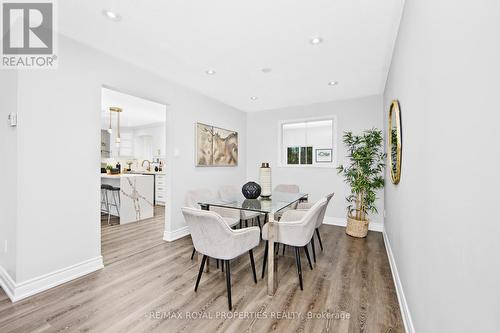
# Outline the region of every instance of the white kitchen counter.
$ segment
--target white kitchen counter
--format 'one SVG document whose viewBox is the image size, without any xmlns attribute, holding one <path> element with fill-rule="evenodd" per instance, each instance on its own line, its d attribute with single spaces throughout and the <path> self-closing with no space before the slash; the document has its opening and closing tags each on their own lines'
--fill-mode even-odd
<svg viewBox="0 0 500 333">
<path fill-rule="evenodd" d="M 154 198 L 154 179 L 148 175 L 136 174 L 121 174 L 117 175 L 101 174 L 101 184 L 107 184 L 116 187 L 120 187 L 120 196 L 119 211 L 112 207 L 111 210 L 111 214 L 120 217 L 120 224 L 124 224 L 134 222 L 153 217 L 154 213 L 154 208 L 153 204 Z M 108 194 L 109 201 L 113 203 L 111 190 Z"/>
<path fill-rule="evenodd" d="M 126 173 L 122 174 L 115 174 L 117 175 L 111 174 L 101 174 L 101 179 L 114 179 L 127 178 L 139 177 L 143 176 L 148 178 L 149 174 L 143 174 Z"/>
<path fill-rule="evenodd" d="M 125 174 L 136 174 L 153 175 L 165 175 L 165 172 L 163 171 L 129 171 L 125 171 Z"/>
</svg>

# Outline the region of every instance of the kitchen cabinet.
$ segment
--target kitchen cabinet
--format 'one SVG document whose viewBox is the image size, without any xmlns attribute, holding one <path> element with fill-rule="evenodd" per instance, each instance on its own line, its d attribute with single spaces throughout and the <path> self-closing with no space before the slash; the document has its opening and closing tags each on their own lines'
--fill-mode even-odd
<svg viewBox="0 0 500 333">
<path fill-rule="evenodd" d="M 110 135 L 107 130 L 101 130 L 101 158 L 110 158 L 111 152 L 110 139 Z"/>
<path fill-rule="evenodd" d="M 166 195 L 166 176 L 164 175 L 156 175 L 155 184 L 155 200 L 157 205 L 165 205 Z"/>
</svg>

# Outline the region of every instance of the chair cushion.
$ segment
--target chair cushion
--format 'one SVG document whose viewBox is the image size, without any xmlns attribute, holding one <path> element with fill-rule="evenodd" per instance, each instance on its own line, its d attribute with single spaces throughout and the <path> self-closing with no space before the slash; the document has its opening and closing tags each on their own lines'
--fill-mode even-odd
<svg viewBox="0 0 500 333">
<path fill-rule="evenodd" d="M 281 220 L 275 223 L 277 223 L 278 230 L 282 225 L 283 227 L 286 222 L 289 222 L 298 221 L 302 219 L 307 212 L 308 211 L 298 210 L 288 210 L 283 213 Z M 268 231 L 269 233 L 268 227 L 269 229 L 269 223 L 266 223 L 262 228 L 262 239 L 265 240 L 269 240 Z M 282 240 L 287 238 L 287 236 L 282 233 L 278 233 L 278 242 L 288 244 Z"/>
</svg>

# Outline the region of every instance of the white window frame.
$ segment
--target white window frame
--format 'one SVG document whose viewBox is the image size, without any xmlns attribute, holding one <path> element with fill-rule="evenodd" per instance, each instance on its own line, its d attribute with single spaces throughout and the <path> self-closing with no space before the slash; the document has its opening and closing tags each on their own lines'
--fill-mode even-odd
<svg viewBox="0 0 500 333">
<path fill-rule="evenodd" d="M 337 154 L 338 150 L 337 146 L 338 138 L 338 124 L 336 115 L 327 115 L 319 117 L 299 118 L 295 119 L 282 120 L 278 122 L 278 145 L 277 149 L 278 157 L 278 167 L 283 168 L 336 168 L 338 161 Z M 284 155 L 283 149 L 287 149 L 283 145 L 283 125 L 287 124 L 291 124 L 312 121 L 320 121 L 323 120 L 332 120 L 333 122 L 332 144 L 333 162 L 329 163 L 321 164 L 322 163 L 314 164 L 288 164 L 282 160 Z M 315 161 L 315 149 L 313 146 L 313 161 Z"/>
</svg>

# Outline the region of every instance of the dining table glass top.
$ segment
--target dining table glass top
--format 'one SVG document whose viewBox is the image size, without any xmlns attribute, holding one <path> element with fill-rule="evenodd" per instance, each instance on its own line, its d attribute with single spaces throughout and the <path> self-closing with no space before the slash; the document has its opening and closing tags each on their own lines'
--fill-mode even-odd
<svg viewBox="0 0 500 333">
<path fill-rule="evenodd" d="M 273 191 L 271 197 L 267 198 L 249 199 L 244 198 L 242 194 L 240 197 L 232 198 L 229 200 L 216 199 L 210 200 L 204 200 L 198 203 L 202 208 L 206 209 L 211 206 L 235 209 L 266 213 L 264 214 L 271 213 L 273 214 L 303 199 L 307 198 L 307 194 L 301 193 L 293 193 Z"/>
</svg>

